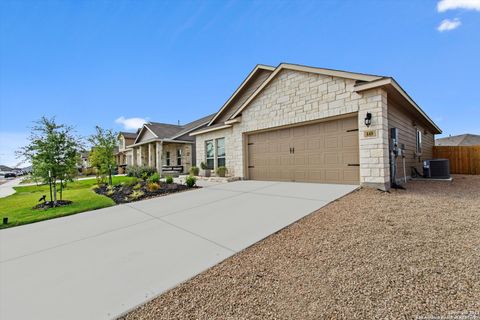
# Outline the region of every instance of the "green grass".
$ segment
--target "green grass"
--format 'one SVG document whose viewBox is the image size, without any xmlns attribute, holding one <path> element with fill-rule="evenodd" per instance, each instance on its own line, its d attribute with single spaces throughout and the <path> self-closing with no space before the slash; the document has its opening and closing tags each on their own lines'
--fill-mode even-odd
<svg viewBox="0 0 480 320">
<path fill-rule="evenodd" d="M 16 193 L 10 196 L 4 198 L 0 198 L 0 218 L 8 217 L 10 222 L 6 225 L 0 224 L 0 228 L 6 228 L 64 216 L 82 212 L 111 206 L 115 204 L 113 200 L 109 198 L 95 193 L 92 188 L 96 183 L 96 179 L 89 179 L 87 180 L 79 180 L 68 184 L 66 189 L 63 192 L 63 199 L 73 201 L 73 203 L 67 206 L 48 209 L 46 210 L 33 210 L 32 208 L 39 203 L 38 201 L 43 195 L 47 195 L 47 199 L 49 199 L 49 189 L 48 185 L 36 186 L 21 186 L 15 187 Z M 116 184 L 134 179 L 129 177 L 119 176 L 113 178 L 113 183 Z M 59 192 L 56 197 L 59 199 Z"/>
</svg>

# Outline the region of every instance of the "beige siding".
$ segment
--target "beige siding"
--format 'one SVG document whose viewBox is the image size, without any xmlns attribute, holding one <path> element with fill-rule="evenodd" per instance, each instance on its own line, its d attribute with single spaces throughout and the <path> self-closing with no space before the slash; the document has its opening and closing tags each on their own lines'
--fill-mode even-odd
<svg viewBox="0 0 480 320">
<path fill-rule="evenodd" d="M 411 173 L 411 167 L 415 167 L 421 174 L 422 170 L 422 161 L 433 157 L 434 135 L 430 132 L 428 132 L 422 124 L 418 123 L 418 118 L 408 113 L 399 105 L 392 101 L 388 101 L 388 119 L 389 129 L 394 127 L 398 128 L 399 142 L 401 144 L 405 144 L 405 168 L 407 177 L 410 177 Z M 419 156 L 415 154 L 416 148 L 416 129 L 419 129 L 422 133 L 422 154 Z M 404 176 L 403 169 L 403 161 L 401 157 L 397 157 L 397 164 L 398 168 L 397 173 L 397 178 L 401 180 Z"/>
</svg>

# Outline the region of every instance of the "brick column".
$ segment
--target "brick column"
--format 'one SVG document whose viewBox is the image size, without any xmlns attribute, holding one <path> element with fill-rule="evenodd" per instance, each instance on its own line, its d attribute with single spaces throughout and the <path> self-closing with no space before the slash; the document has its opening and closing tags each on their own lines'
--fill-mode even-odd
<svg viewBox="0 0 480 320">
<path fill-rule="evenodd" d="M 360 181 L 362 185 L 378 188 L 384 190 L 388 190 L 390 186 L 389 146 L 388 135 L 387 92 L 382 89 L 372 89 L 363 93 L 359 103 L 359 111 L 358 115 L 359 127 L 360 168 Z M 370 127 L 365 126 L 364 120 L 367 112 L 372 114 L 372 121 Z M 369 137 L 365 137 L 365 131 L 374 131 L 376 135 Z"/>
</svg>

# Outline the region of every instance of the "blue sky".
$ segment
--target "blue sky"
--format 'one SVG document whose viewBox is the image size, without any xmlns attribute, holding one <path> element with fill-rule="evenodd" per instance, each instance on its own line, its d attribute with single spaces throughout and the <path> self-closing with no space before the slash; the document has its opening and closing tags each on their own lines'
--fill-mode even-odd
<svg viewBox="0 0 480 320">
<path fill-rule="evenodd" d="M 0 164 L 14 165 L 17 161 L 12 152 L 23 144 L 32 122 L 43 115 L 56 116 L 58 121 L 74 125 L 80 135 L 91 134 L 96 125 L 123 131 L 121 123 L 132 124 L 131 117 L 161 122 L 185 123 L 217 110 L 257 63 L 276 65 L 283 62 L 393 76 L 443 130 L 445 134 L 480 133 L 480 104 L 478 75 L 480 71 L 480 0 L 406 1 L 106 1 L 16 1 L 2 0 L 0 6 Z"/>
</svg>

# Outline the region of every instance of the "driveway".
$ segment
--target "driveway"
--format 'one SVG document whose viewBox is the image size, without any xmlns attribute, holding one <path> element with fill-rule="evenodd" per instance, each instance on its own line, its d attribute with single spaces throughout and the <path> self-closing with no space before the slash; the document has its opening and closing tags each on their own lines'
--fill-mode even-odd
<svg viewBox="0 0 480 320">
<path fill-rule="evenodd" d="M 106 319 L 113 318 L 190 278 L 334 200 L 354 190 L 358 186 L 250 181 L 242 181 L 225 184 L 219 184 L 192 191 L 185 192 L 125 205 L 121 205 L 80 214 L 0 231 L 0 319 Z"/>
</svg>

